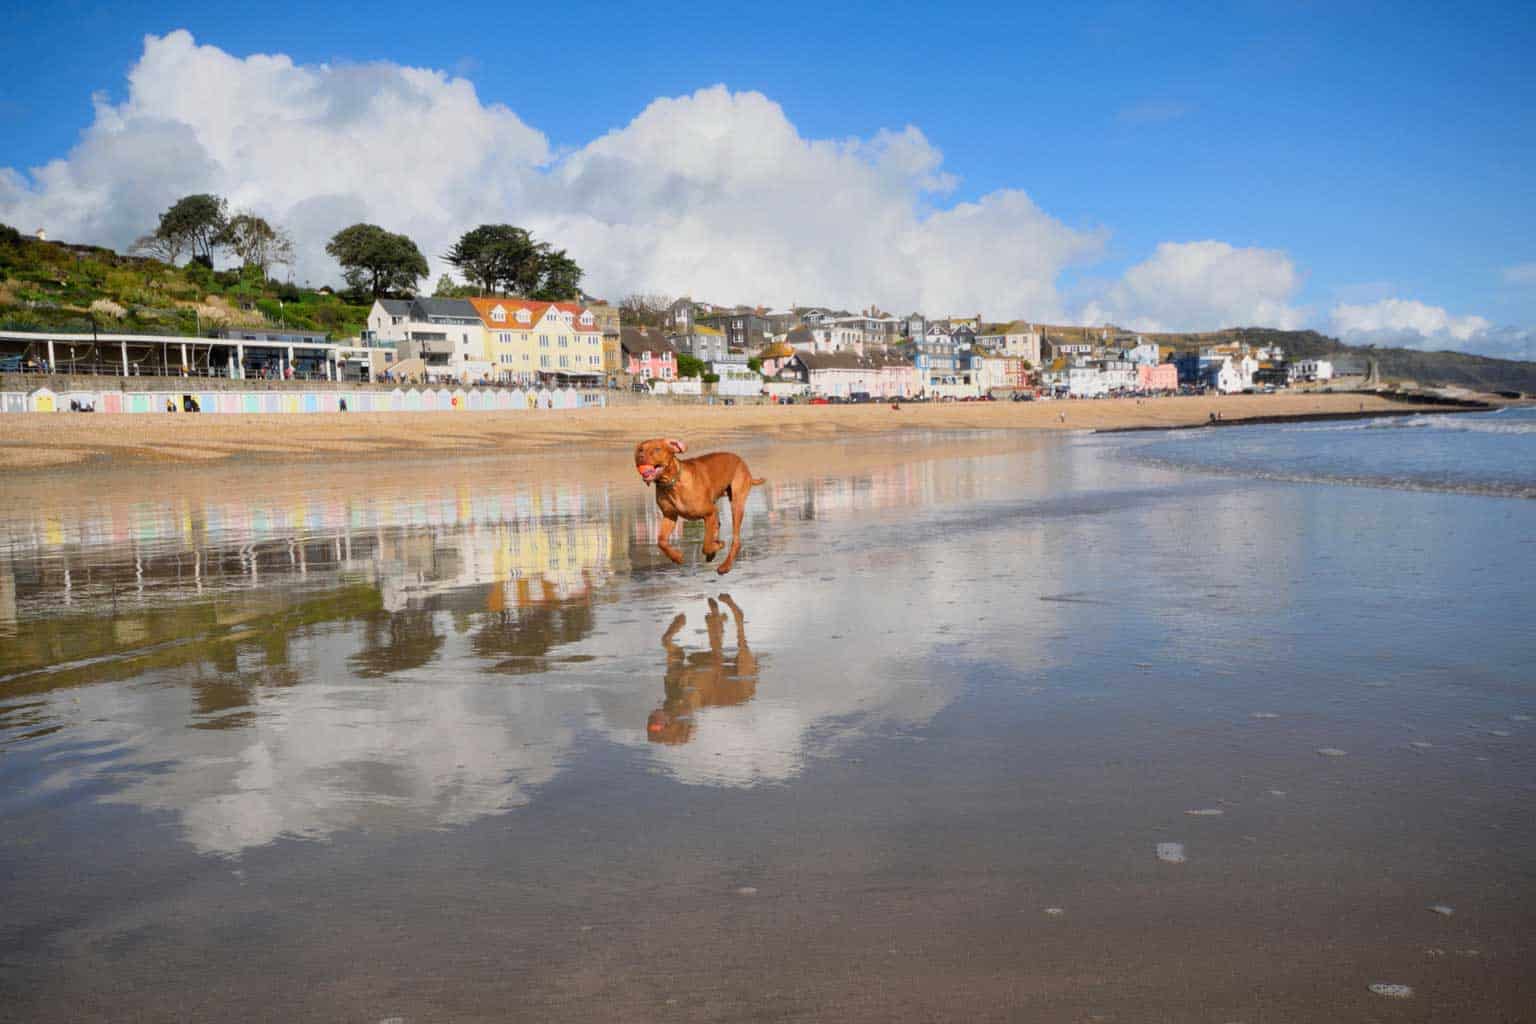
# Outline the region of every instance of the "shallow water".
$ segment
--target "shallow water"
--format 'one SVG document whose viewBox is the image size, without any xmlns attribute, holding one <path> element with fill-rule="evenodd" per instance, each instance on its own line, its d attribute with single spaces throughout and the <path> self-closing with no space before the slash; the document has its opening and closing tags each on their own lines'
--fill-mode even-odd
<svg viewBox="0 0 1536 1024">
<path fill-rule="evenodd" d="M 1139 461 L 1144 439 L 1058 438 L 865 441 L 800 459 L 791 445 L 744 453 L 774 477 L 754 493 L 739 567 L 722 580 L 697 558 L 699 527 L 686 530 L 689 566 L 677 570 L 654 551 L 654 508 L 630 469 L 577 478 L 560 461 L 165 472 L 72 492 L 65 476 L 0 502 L 0 1019 L 651 1020 L 1482 1020 L 1519 1018 L 1536 1000 L 1532 971 L 1536 682 L 1532 677 L 1536 503 L 1518 498 L 1265 480 L 1228 464 L 1218 476 Z M 1257 442 L 1302 460 L 1315 437 L 1276 426 Z M 1384 997 L 1370 985 L 1408 985 L 1411 997 Z"/>
</svg>

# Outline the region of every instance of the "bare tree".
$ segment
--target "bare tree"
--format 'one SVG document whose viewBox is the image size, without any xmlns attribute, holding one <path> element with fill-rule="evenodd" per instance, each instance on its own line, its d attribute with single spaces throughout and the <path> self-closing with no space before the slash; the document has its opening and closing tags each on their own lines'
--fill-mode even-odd
<svg viewBox="0 0 1536 1024">
<path fill-rule="evenodd" d="M 130 254 L 155 259 L 174 266 L 188 243 L 181 235 L 163 235 L 156 232 L 139 237 L 129 247 Z"/>
<path fill-rule="evenodd" d="M 670 296 L 658 293 L 632 293 L 621 300 L 619 305 L 621 322 L 629 326 L 662 327 L 665 317 L 675 300 Z"/>
</svg>

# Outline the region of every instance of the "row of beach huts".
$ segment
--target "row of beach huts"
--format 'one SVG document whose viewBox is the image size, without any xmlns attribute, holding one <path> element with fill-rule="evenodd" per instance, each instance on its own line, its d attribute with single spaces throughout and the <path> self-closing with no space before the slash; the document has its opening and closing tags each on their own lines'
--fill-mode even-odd
<svg viewBox="0 0 1536 1024">
<path fill-rule="evenodd" d="M 351 412 L 405 412 L 512 411 L 540 409 L 578 409 L 605 406 L 607 398 L 602 391 L 573 389 L 464 388 L 398 388 L 391 390 L 364 390 L 247 391 L 176 389 L 125 391 L 117 389 L 55 391 L 45 386 L 23 391 L 0 391 L 0 413 L 45 412 L 152 413 L 289 414 Z"/>
</svg>

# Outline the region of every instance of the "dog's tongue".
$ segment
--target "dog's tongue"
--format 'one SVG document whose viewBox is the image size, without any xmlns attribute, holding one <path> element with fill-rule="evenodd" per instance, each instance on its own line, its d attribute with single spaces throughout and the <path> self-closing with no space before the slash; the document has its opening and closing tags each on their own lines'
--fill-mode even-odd
<svg viewBox="0 0 1536 1024">
<path fill-rule="evenodd" d="M 639 465 L 637 469 L 643 480 L 648 483 L 653 481 L 660 472 L 658 468 L 652 465 Z"/>
</svg>

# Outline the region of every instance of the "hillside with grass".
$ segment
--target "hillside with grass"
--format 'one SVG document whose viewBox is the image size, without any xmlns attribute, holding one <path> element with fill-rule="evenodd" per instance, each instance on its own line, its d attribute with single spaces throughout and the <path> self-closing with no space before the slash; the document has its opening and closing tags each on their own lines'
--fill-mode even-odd
<svg viewBox="0 0 1536 1024">
<path fill-rule="evenodd" d="M 197 261 L 179 267 L 152 258 L 124 255 L 102 247 L 37 240 L 0 224 L 0 330 L 53 331 L 207 336 L 225 327 L 283 327 L 325 332 L 333 338 L 355 337 L 365 325 L 372 299 L 365 294 L 300 287 L 266 277 L 258 268 L 249 265 L 243 270 L 214 270 Z"/>
</svg>

